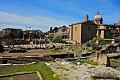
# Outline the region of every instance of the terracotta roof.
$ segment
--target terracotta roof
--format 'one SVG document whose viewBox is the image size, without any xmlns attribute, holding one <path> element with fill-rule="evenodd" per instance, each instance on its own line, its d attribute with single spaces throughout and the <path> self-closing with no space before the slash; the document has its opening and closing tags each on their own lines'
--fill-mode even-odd
<svg viewBox="0 0 120 80">
<path fill-rule="evenodd" d="M 119 22 L 114 25 L 120 27 L 120 20 Z"/>
</svg>

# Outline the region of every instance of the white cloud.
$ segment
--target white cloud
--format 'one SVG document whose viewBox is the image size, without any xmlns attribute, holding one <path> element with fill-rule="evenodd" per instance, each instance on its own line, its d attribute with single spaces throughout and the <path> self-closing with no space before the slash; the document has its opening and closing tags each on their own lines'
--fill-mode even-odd
<svg viewBox="0 0 120 80">
<path fill-rule="evenodd" d="M 6 23 L 13 24 L 28 25 L 34 25 L 38 26 L 36 25 L 47 26 L 59 26 L 67 24 L 67 21 L 63 20 L 61 20 L 54 18 L 43 16 L 34 16 L 32 17 L 22 16 L 14 14 L 4 12 L 0 11 L 0 23 Z"/>
</svg>

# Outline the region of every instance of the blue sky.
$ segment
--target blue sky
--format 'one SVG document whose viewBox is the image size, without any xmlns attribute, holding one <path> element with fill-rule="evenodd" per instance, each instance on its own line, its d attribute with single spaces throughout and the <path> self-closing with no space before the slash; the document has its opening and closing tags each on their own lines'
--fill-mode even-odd
<svg viewBox="0 0 120 80">
<path fill-rule="evenodd" d="M 56 26 L 68 25 L 77 22 L 82 22 L 84 18 L 85 15 L 88 14 L 91 21 L 94 17 L 95 16 L 97 11 L 99 10 L 102 17 L 103 17 L 105 25 L 106 24 L 112 24 L 117 22 L 120 21 L 120 0 L 0 0 L 0 29 L 2 29 L 8 27 L 19 28 L 26 29 L 26 26 L 31 26 L 33 30 L 34 29 L 39 29 L 45 31 L 49 30 L 49 29 L 52 25 L 53 27 Z"/>
</svg>

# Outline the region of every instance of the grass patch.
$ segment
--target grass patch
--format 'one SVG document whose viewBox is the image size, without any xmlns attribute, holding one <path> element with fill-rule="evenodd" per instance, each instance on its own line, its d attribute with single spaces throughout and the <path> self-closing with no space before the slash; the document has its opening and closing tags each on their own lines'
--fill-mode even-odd
<svg viewBox="0 0 120 80">
<path fill-rule="evenodd" d="M 62 51 L 61 50 L 56 48 L 48 50 L 53 53 L 57 53 Z"/>
<path fill-rule="evenodd" d="M 85 63 L 97 66 L 98 64 L 98 63 L 92 60 L 88 60 L 83 62 Z"/>
<path fill-rule="evenodd" d="M 118 59 L 110 59 L 110 66 L 115 67 L 120 67 L 120 58 Z"/>
<path fill-rule="evenodd" d="M 87 60 L 83 61 L 80 60 L 76 61 L 70 61 L 74 64 L 77 65 L 77 62 L 80 62 L 80 64 L 89 64 L 97 66 L 98 64 L 98 63 L 92 60 Z"/>
<path fill-rule="evenodd" d="M 29 65 L 23 65 L 15 66 L 11 66 L 7 67 L 9 66 L 5 67 L 0 67 L 0 75 L 7 74 L 11 74 L 19 72 L 28 72 L 39 71 L 41 74 L 44 80 L 59 80 L 59 78 L 58 77 L 54 78 L 53 76 L 55 73 L 51 70 L 52 69 L 48 67 L 44 62 L 42 62 L 38 63 Z"/>
<path fill-rule="evenodd" d="M 78 69 L 74 66 L 71 66 L 71 68 L 76 70 Z"/>
</svg>

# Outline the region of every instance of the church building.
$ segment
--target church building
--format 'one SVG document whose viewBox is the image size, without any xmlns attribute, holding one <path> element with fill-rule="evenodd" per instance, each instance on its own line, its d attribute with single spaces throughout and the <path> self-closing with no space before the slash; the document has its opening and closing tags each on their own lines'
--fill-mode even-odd
<svg viewBox="0 0 120 80">
<path fill-rule="evenodd" d="M 77 44 L 81 44 L 86 42 L 90 40 L 94 37 L 96 36 L 97 29 L 97 25 L 92 21 L 89 20 L 89 16 L 87 14 L 85 17 L 85 21 L 83 22 L 81 22 L 69 25 L 69 38 L 70 42 Z"/>
<path fill-rule="evenodd" d="M 93 37 L 100 36 L 100 37 L 105 39 L 106 37 L 106 39 L 110 38 L 110 30 L 108 26 L 109 25 L 103 24 L 103 19 L 99 12 L 99 10 L 93 20 L 89 20 L 89 16 L 87 14 L 84 18 L 84 21 L 82 22 L 76 23 L 69 25 L 69 41 L 73 43 L 77 43 L 81 44 L 93 39 Z"/>
</svg>

